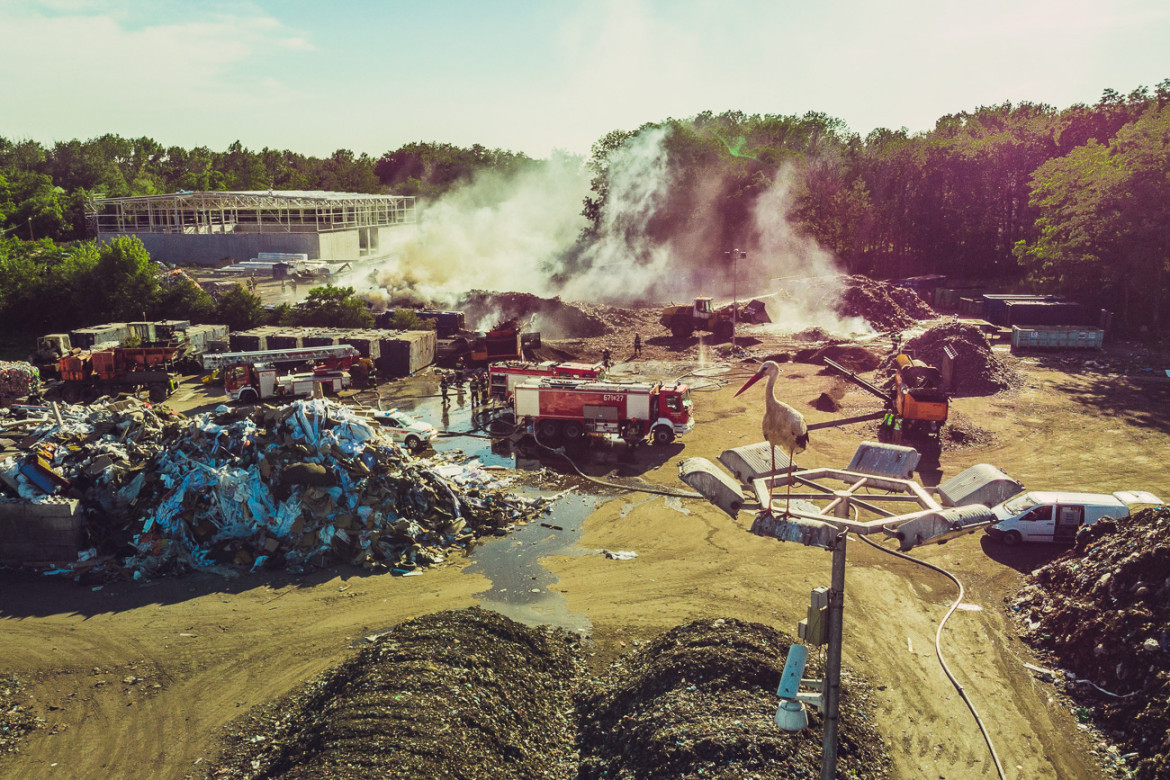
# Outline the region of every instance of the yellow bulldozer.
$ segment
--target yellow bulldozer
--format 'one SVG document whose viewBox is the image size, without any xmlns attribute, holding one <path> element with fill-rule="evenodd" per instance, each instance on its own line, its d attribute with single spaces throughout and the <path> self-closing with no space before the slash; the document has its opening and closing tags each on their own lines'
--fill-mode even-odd
<svg viewBox="0 0 1170 780">
<path fill-rule="evenodd" d="M 696 331 L 713 332 L 718 339 L 730 339 L 734 334 L 736 323 L 758 323 L 771 321 L 761 300 L 754 300 L 739 309 L 738 316 L 734 304 L 715 308 L 710 297 L 696 297 L 692 305 L 682 305 L 672 304 L 664 308 L 660 317 L 660 324 L 668 328 L 675 338 L 687 338 Z"/>
<path fill-rule="evenodd" d="M 723 339 L 730 338 L 734 332 L 734 325 L 732 307 L 714 308 L 710 297 L 695 297 L 693 305 L 671 305 L 664 308 L 660 317 L 660 323 L 669 329 L 675 338 L 688 338 L 695 330 L 710 332 Z"/>
</svg>

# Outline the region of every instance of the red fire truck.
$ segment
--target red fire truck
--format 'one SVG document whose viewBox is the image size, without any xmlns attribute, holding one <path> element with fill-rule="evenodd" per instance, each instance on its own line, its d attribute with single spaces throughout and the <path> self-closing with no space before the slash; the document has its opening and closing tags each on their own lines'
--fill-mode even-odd
<svg viewBox="0 0 1170 780">
<path fill-rule="evenodd" d="M 319 386 L 324 394 L 333 394 L 350 386 L 349 376 L 343 370 L 319 367 L 308 373 L 280 375 L 275 366 L 260 364 L 239 364 L 225 368 L 223 374 L 225 391 L 234 402 L 253 403 L 267 398 L 300 396 L 314 394 Z"/>
<path fill-rule="evenodd" d="M 538 363 L 514 361 L 494 364 L 489 368 L 489 394 L 494 398 L 507 402 L 511 401 L 514 389 L 518 384 L 547 377 L 598 381 L 606 379 L 606 369 L 602 363 L 564 362 L 547 361 Z"/>
<path fill-rule="evenodd" d="M 593 382 L 548 378 L 516 385 L 514 392 L 514 413 L 517 421 L 530 420 L 537 436 L 544 443 L 554 439 L 577 440 L 587 433 L 614 434 L 633 442 L 649 435 L 655 444 L 664 445 L 693 429 L 692 403 L 688 387 L 682 383 L 666 384 Z"/>
</svg>

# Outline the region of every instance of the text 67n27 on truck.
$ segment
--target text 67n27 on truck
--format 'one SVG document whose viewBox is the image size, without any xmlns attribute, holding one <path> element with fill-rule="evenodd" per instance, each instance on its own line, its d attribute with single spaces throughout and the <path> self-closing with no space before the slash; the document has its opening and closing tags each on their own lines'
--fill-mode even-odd
<svg viewBox="0 0 1170 780">
<path fill-rule="evenodd" d="M 693 429 L 694 423 L 689 388 L 684 384 L 592 382 L 558 379 L 523 382 L 515 387 L 513 398 L 515 420 L 530 420 L 541 443 L 555 440 L 574 441 L 590 433 L 617 435 L 632 443 L 649 436 L 655 444 L 664 445 Z"/>
</svg>

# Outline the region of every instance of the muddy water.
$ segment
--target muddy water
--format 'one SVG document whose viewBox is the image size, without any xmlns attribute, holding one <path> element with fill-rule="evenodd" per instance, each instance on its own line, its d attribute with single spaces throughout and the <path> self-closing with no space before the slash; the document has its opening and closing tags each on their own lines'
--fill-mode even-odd
<svg viewBox="0 0 1170 780">
<path fill-rule="evenodd" d="M 571 494 L 554 502 L 550 512 L 538 520 L 512 531 L 505 537 L 495 538 L 477 545 L 470 557 L 472 563 L 465 571 L 470 574 L 480 574 L 491 580 L 491 588 L 475 596 L 480 605 L 528 625 L 554 625 L 585 633 L 593 628 L 585 615 L 568 611 L 565 597 L 555 589 L 557 578 L 539 563 L 541 558 L 551 556 L 601 554 L 596 550 L 577 547 L 585 520 L 607 497 Z"/>
</svg>

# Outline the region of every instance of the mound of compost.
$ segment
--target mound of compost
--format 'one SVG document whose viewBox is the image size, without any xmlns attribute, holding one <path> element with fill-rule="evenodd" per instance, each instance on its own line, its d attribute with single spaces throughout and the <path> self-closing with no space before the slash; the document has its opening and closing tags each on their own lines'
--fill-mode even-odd
<svg viewBox="0 0 1170 780">
<path fill-rule="evenodd" d="M 490 611 L 473 608 L 434 614 L 403 623 L 379 637 L 350 660 L 295 693 L 254 712 L 232 727 L 219 760 L 202 769 L 205 777 L 292 778 L 364 778 L 368 777 L 560 779 L 682 777 L 746 778 L 815 777 L 819 771 L 822 738 L 818 716 L 810 713 L 811 727 L 799 733 L 783 732 L 772 723 L 778 700 L 774 693 L 791 639 L 773 628 L 731 619 L 702 620 L 677 628 L 615 663 L 605 680 L 593 680 L 585 669 L 580 639 L 558 628 L 529 628 Z M 841 776 L 884 777 L 890 763 L 873 728 L 873 709 L 866 686 L 845 673 L 842 698 L 839 769 Z"/>
<path fill-rule="evenodd" d="M 913 291 L 860 275 L 845 277 L 835 309 L 842 315 L 862 317 L 878 331 L 893 331 L 909 328 L 919 320 L 932 318 L 936 316 L 932 308 Z"/>
<path fill-rule="evenodd" d="M 1135 775 L 1141 780 L 1170 777 L 1170 606 L 1170 507 L 1147 508 L 1122 521 L 1102 520 L 1081 530 L 1073 550 L 1031 574 L 1013 603 L 1023 636 L 1083 682 L 1063 681 L 1070 694 L 1096 714 L 1102 726 L 1128 750 L 1139 754 Z"/>
<path fill-rule="evenodd" d="M 511 320 L 521 323 L 525 330 L 540 331 L 542 338 L 559 339 L 596 337 L 610 333 L 610 327 L 604 320 L 586 312 L 575 305 L 561 301 L 559 297 L 545 298 L 526 293 L 474 290 L 459 300 L 457 307 L 464 311 L 468 327 L 479 330 L 491 329 L 499 323 Z"/>
<path fill-rule="evenodd" d="M 761 624 L 725 618 L 697 621 L 669 631 L 640 650 L 615 661 L 609 677 L 599 687 L 586 689 L 580 698 L 582 759 L 579 780 L 622 778 L 695 777 L 741 780 L 748 778 L 815 777 L 821 769 L 821 734 L 819 717 L 810 712 L 810 728 L 795 734 L 778 729 L 773 721 L 778 701 L 775 692 L 791 639 L 775 629 Z M 865 686 L 854 679 L 843 680 L 838 776 L 884 777 L 890 764 L 869 715 L 870 704 Z M 810 667 L 805 675 L 812 677 L 822 672 Z"/>
<path fill-rule="evenodd" d="M 1006 389 L 1018 387 L 1021 381 L 1019 375 L 998 355 L 992 351 L 988 338 L 978 326 L 958 321 L 950 321 L 932 328 L 906 342 L 902 348 L 916 359 L 941 369 L 944 359 L 944 349 L 949 346 L 956 353 L 952 394 L 958 396 L 970 396 L 991 395 Z M 893 377 L 894 361 L 890 356 L 881 367 Z"/>
<path fill-rule="evenodd" d="M 207 777 L 291 778 L 361 778 L 376 777 L 445 778 L 575 778 L 577 763 L 571 693 L 580 677 L 580 658 L 573 636 L 561 630 L 529 628 L 493 612 L 472 608 L 429 615 L 398 625 L 348 661 L 300 691 L 251 716 L 227 737 L 227 750 L 218 765 L 207 770 Z"/>
</svg>

